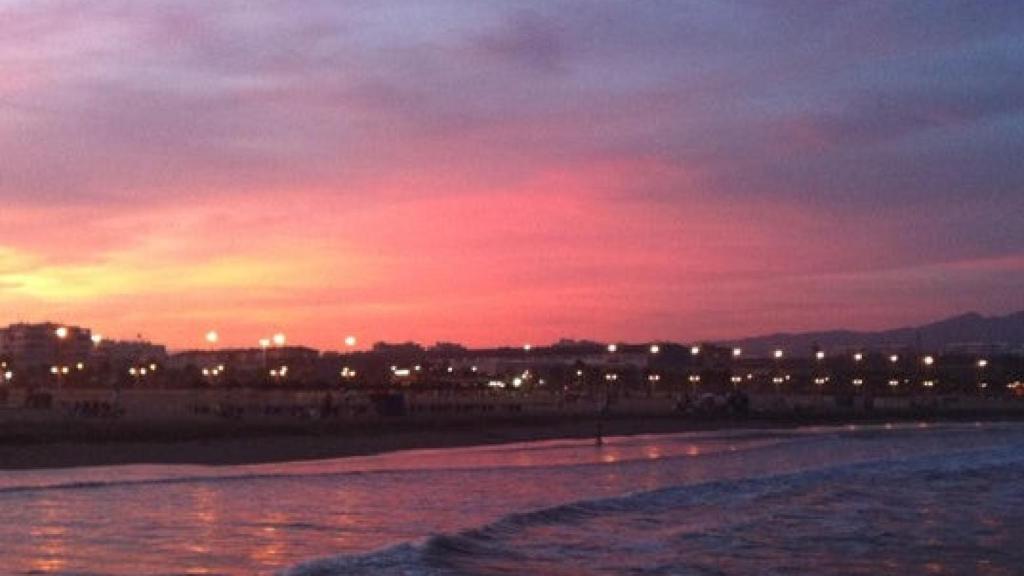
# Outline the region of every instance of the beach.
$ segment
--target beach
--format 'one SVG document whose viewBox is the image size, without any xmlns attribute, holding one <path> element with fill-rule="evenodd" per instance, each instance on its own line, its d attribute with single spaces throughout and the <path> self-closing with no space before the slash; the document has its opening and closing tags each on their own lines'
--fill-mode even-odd
<svg viewBox="0 0 1024 576">
<path fill-rule="evenodd" d="M 905 422 L 968 422 L 1024 420 L 1020 413 L 1002 411 L 931 414 L 914 412 L 879 414 L 768 414 L 743 418 L 672 415 L 611 415 L 600 419 L 594 416 L 528 416 L 489 421 L 482 426 L 477 420 L 393 421 L 362 423 L 303 421 L 280 423 L 199 420 L 162 422 L 118 421 L 67 421 L 60 423 L 0 423 L 0 470 L 141 464 L 173 464 L 232 465 L 298 461 L 369 455 L 400 450 L 459 447 L 557 439 L 595 439 L 599 429 L 604 436 L 626 436 L 696 431 L 748 429 L 783 429 L 808 426 Z"/>
<path fill-rule="evenodd" d="M 347 575 L 569 574 L 593 576 L 634 573 L 813 573 L 822 575 L 955 573 L 1014 575 L 1024 559 L 1013 543 L 1024 537 L 1020 483 L 1024 478 L 1023 428 L 1019 423 L 973 422 L 951 423 L 899 423 L 740 429 L 607 437 L 601 447 L 589 439 L 533 441 L 489 446 L 395 451 L 372 456 L 243 465 L 131 465 L 9 471 L 0 474 L 0 541 L 4 541 L 4 568 L 15 574 L 55 573 L 124 576 L 139 574 L 187 574 L 320 576 Z"/>
</svg>

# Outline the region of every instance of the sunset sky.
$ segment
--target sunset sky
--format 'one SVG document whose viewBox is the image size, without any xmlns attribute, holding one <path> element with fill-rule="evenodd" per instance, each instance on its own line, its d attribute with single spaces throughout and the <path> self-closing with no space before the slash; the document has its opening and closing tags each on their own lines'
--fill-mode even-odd
<svg viewBox="0 0 1024 576">
<path fill-rule="evenodd" d="M 471 345 L 545 343 L 563 336 L 604 340 L 713 339 L 776 331 L 840 327 L 871 329 L 923 322 L 966 311 L 1005 314 L 1024 305 L 1024 2 L 648 1 L 294 1 L 0 0 L 0 323 L 50 320 L 85 325 L 112 337 L 144 337 L 178 347 L 200 346 L 206 330 L 217 329 L 226 345 L 254 345 L 258 337 L 283 330 L 292 342 L 334 349 L 351 333 L 365 345 L 377 340 L 460 341 Z"/>
</svg>

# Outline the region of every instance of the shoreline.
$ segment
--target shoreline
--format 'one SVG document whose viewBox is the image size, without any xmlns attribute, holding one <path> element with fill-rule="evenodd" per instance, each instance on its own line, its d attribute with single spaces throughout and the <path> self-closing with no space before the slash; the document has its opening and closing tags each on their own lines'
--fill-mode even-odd
<svg viewBox="0 0 1024 576">
<path fill-rule="evenodd" d="M 558 439 L 595 438 L 598 418 L 583 417 L 575 418 L 521 418 L 490 422 L 485 428 L 473 421 L 411 422 L 385 422 L 359 426 L 341 426 L 315 422 L 286 426 L 254 426 L 246 423 L 222 422 L 185 430 L 167 425 L 120 422 L 76 422 L 45 430 L 32 426 L 0 427 L 0 471 L 32 470 L 137 464 L 188 464 L 221 466 L 276 463 L 364 456 L 403 450 L 451 448 Z M 922 422 L 1024 421 L 1019 413 L 985 413 L 929 413 L 761 416 L 746 418 L 700 418 L 672 416 L 612 416 L 601 422 L 604 437 L 741 429 L 790 429 L 804 426 Z"/>
</svg>

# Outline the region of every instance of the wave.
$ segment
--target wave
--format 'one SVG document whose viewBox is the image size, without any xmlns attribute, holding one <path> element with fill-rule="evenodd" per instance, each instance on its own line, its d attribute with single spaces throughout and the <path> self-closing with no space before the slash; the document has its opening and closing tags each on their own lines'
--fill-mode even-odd
<svg viewBox="0 0 1024 576">
<path fill-rule="evenodd" d="M 342 555 L 309 561 L 284 570 L 281 576 L 314 576 L 398 574 L 413 576 L 433 576 L 464 573 L 466 565 L 497 565 L 513 567 L 529 560 L 529 555 L 516 550 L 514 539 L 526 531 L 552 526 L 563 528 L 621 515 L 648 515 L 679 511 L 698 506 L 706 507 L 727 506 L 753 510 L 762 500 L 786 494 L 806 492 L 818 485 L 839 481 L 845 486 L 902 485 L 912 480 L 932 482 L 945 478 L 1011 469 L 1019 473 L 1024 463 L 1024 451 L 1017 447 L 1002 447 L 980 451 L 968 450 L 916 456 L 895 460 L 861 462 L 793 473 L 675 486 L 612 497 L 578 501 L 541 509 L 509 514 L 485 525 L 448 534 L 438 534 L 360 555 Z"/>
</svg>

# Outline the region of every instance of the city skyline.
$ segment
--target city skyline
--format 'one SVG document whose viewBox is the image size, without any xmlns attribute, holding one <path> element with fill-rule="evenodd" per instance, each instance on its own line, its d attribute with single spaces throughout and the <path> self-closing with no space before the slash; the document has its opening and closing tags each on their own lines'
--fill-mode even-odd
<svg viewBox="0 0 1024 576">
<path fill-rule="evenodd" d="M 339 349 L 347 334 L 371 341 L 457 341 L 476 346 L 551 341 L 563 337 L 634 341 L 724 339 L 767 333 L 844 327 L 868 330 L 914 324 L 970 310 L 996 315 L 1020 309 L 1024 269 L 1019 121 L 1024 95 L 1020 5 L 1012 2 L 902 4 L 781 2 L 768 5 L 624 3 L 469 4 L 437 1 L 397 10 L 390 4 L 221 4 L 193 2 L 29 2 L 0 0 L 0 60 L 6 72 L 0 82 L 0 200 L 0 309 L 6 321 L 74 321 L 118 338 L 145 337 L 177 348 L 200 347 L 205 330 L 218 329 L 225 345 L 246 345 L 277 330 L 314 347 Z"/>
<path fill-rule="evenodd" d="M 139 332 L 132 338 L 107 334 L 95 328 L 78 323 L 53 321 L 0 323 L 0 345 L 4 330 L 17 327 L 47 330 L 52 339 L 65 339 L 68 330 L 83 330 L 95 346 L 106 343 L 158 345 L 173 353 L 231 350 L 252 350 L 278 348 L 311 348 L 326 353 L 347 353 L 373 351 L 379 344 L 388 347 L 414 345 L 426 350 L 440 350 L 446 347 L 461 347 L 467 350 L 521 350 L 525 353 L 563 346 L 598 346 L 613 354 L 618 348 L 628 347 L 657 353 L 658 348 L 671 345 L 698 350 L 704 345 L 734 349 L 735 354 L 770 356 L 780 350 L 799 357 L 830 349 L 868 351 L 907 349 L 941 351 L 985 350 L 995 353 L 1012 353 L 1013 348 L 1024 346 L 1024 310 L 1004 315 L 986 316 L 973 312 L 935 319 L 925 324 L 910 326 L 892 326 L 877 331 L 859 331 L 837 326 L 818 331 L 798 332 L 777 331 L 718 339 L 695 336 L 684 339 L 654 339 L 648 340 L 577 338 L 561 337 L 548 341 L 512 340 L 483 345 L 447 340 L 421 341 L 408 338 L 364 341 L 359 335 L 348 334 L 339 341 L 323 345 L 299 341 L 280 331 L 266 331 L 258 335 L 233 335 L 226 340 L 219 330 L 198 331 L 193 343 L 179 347 L 147 338 Z"/>
</svg>

